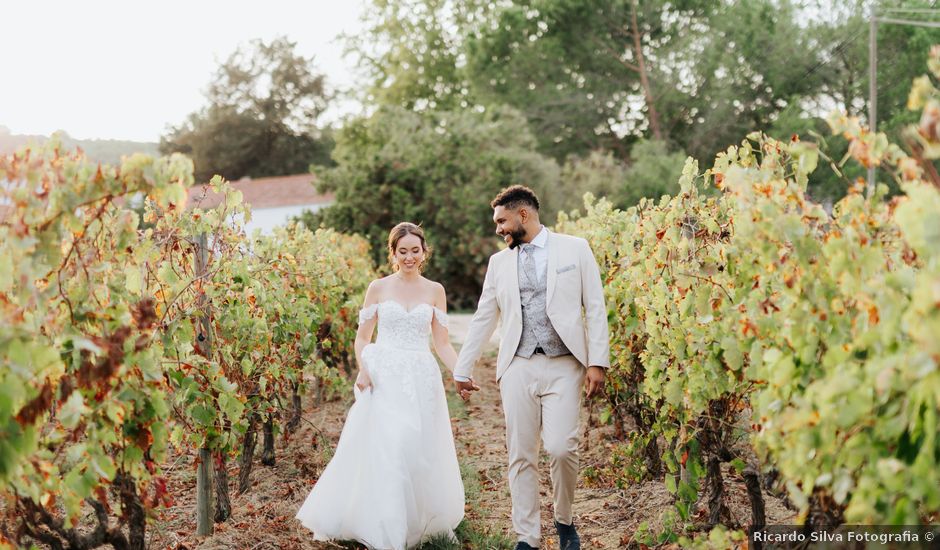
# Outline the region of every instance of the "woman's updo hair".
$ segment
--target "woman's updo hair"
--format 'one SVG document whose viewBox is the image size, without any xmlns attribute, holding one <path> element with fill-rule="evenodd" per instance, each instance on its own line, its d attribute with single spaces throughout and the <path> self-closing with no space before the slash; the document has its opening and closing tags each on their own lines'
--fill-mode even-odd
<svg viewBox="0 0 940 550">
<path fill-rule="evenodd" d="M 408 235 L 415 235 L 420 239 L 425 258 L 419 267 L 419 272 L 427 262 L 431 255 L 431 249 L 427 243 L 423 229 L 414 223 L 408 222 L 401 222 L 392 228 L 389 234 L 388 241 L 388 258 L 390 264 L 396 272 L 399 268 L 395 261 L 395 251 L 400 240 Z"/>
</svg>

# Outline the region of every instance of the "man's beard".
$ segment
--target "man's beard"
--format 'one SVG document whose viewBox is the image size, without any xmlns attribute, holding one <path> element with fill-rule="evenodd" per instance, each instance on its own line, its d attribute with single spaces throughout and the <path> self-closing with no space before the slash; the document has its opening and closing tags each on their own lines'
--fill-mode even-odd
<svg viewBox="0 0 940 550">
<path fill-rule="evenodd" d="M 523 244 L 523 239 L 526 235 L 526 231 L 524 227 L 520 226 L 514 230 L 509 232 L 509 235 L 513 238 L 509 244 L 509 248 L 513 249 Z"/>
</svg>

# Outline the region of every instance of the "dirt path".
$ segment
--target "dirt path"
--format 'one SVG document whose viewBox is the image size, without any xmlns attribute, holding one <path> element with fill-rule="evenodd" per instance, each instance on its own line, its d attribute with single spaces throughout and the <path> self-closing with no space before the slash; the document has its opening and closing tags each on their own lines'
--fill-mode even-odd
<svg viewBox="0 0 940 550">
<path fill-rule="evenodd" d="M 201 540 L 195 536 L 195 463 L 191 455 L 176 455 L 167 465 L 170 494 L 178 495 L 176 503 L 151 530 L 151 548 L 190 549 L 318 549 L 351 547 L 311 541 L 310 533 L 292 518 L 332 454 L 342 428 L 342 424 L 352 400 L 352 395 L 316 406 L 307 398 L 303 424 L 291 440 L 277 439 L 277 465 L 268 468 L 255 461 L 250 492 L 243 495 L 232 494 L 233 518 L 216 526 L 216 533 Z M 468 520 L 475 531 L 503 535 L 503 542 L 482 548 L 465 543 L 464 549 L 512 548 L 511 507 L 506 474 L 507 455 L 504 440 L 504 422 L 498 388 L 495 379 L 495 351 L 497 342 L 495 337 L 474 376 L 482 388 L 466 406 L 453 396 L 449 377 L 445 376 L 459 458 L 463 466 L 476 474 L 478 489 L 468 493 Z M 582 475 L 574 506 L 575 518 L 585 548 L 616 548 L 626 546 L 638 524 L 646 520 L 655 526 L 662 511 L 671 506 L 671 498 L 659 480 L 619 489 L 602 482 L 591 487 Z M 588 405 L 582 415 L 582 471 L 604 468 L 615 443 L 608 428 L 595 426 L 596 412 Z M 557 550 L 551 512 L 551 492 L 547 457 L 543 455 L 540 468 L 541 476 L 543 547 L 547 550 Z M 742 524 L 747 524 L 747 498 L 742 485 L 729 478 L 727 502 Z M 451 334 L 456 346 L 461 345 L 470 316 L 455 314 L 451 316 Z M 768 502 L 768 521 L 787 513 L 778 503 Z M 237 480 L 237 466 L 230 460 L 229 479 Z"/>
</svg>

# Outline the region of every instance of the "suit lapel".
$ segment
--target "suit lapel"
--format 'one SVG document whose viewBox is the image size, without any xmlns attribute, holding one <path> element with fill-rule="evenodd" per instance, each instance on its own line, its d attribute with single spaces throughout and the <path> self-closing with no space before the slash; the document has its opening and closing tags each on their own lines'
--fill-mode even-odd
<svg viewBox="0 0 940 550">
<path fill-rule="evenodd" d="M 554 293 L 556 278 L 556 272 L 558 260 L 558 241 L 550 231 L 546 228 L 548 235 L 546 242 L 548 249 L 547 271 L 546 278 L 546 305 L 550 304 Z"/>
</svg>

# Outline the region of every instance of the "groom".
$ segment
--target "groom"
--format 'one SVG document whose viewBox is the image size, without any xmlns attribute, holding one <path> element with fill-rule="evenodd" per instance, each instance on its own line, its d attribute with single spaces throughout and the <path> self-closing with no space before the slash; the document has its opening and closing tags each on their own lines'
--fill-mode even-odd
<svg viewBox="0 0 940 550">
<path fill-rule="evenodd" d="M 472 381 L 472 368 L 500 320 L 503 331 L 496 365 L 506 424 L 513 526 L 518 536 L 517 550 L 540 547 L 539 480 L 538 467 L 539 435 L 550 459 L 555 525 L 560 537 L 560 550 L 580 550 L 580 541 L 571 518 L 579 465 L 579 418 L 582 383 L 589 398 L 602 390 L 609 357 L 607 314 L 598 266 L 586 240 L 551 232 L 539 222 L 539 202 L 533 190 L 518 184 L 502 190 L 491 203 L 496 230 L 509 247 L 491 256 L 478 305 L 454 372 L 458 391 L 465 399 L 480 387 Z"/>
</svg>

